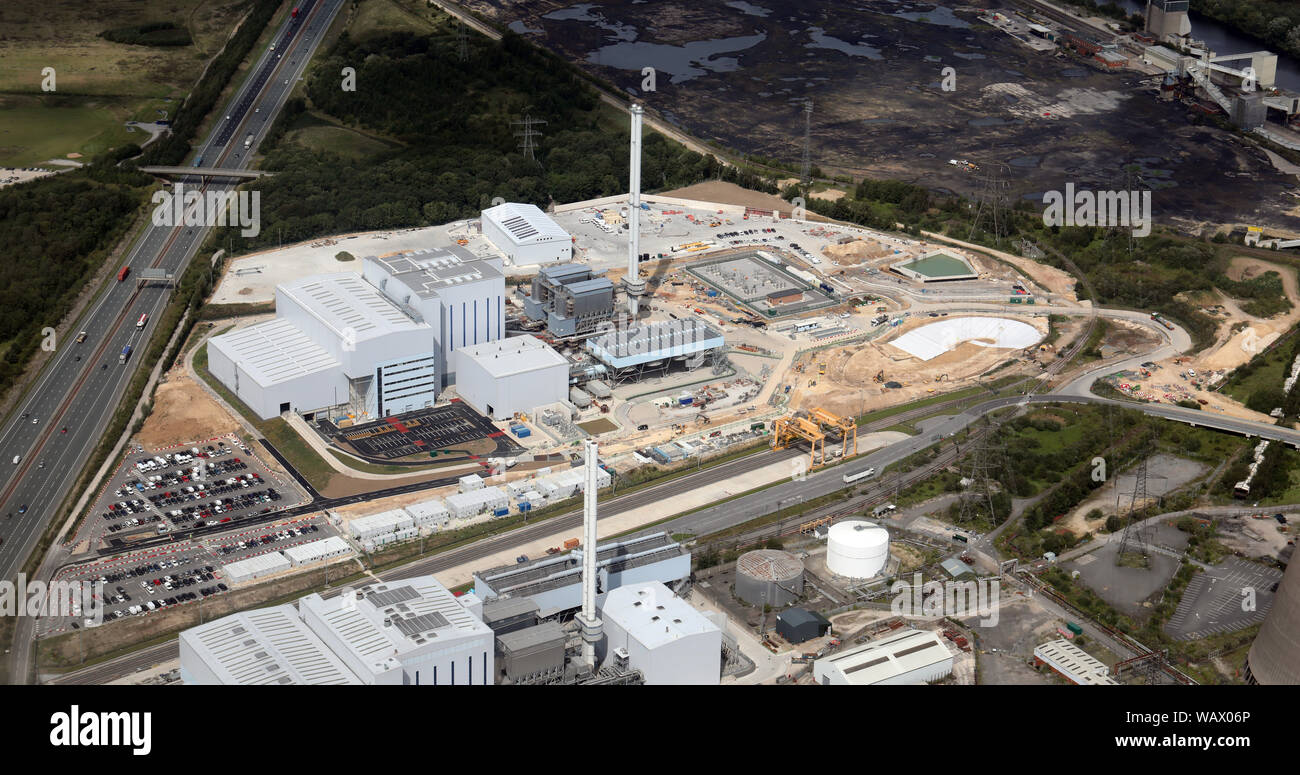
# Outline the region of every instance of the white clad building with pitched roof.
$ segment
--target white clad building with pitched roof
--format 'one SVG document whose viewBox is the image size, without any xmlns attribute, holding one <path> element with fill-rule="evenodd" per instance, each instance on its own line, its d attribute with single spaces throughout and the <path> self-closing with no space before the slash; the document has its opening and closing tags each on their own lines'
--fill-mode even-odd
<svg viewBox="0 0 1300 775">
<path fill-rule="evenodd" d="M 310 630 L 367 685 L 492 685 L 494 681 L 494 633 L 471 610 L 478 601 L 458 599 L 431 575 L 399 581 L 373 584 L 351 592 L 351 596 L 326 600 L 316 593 L 299 600 L 299 612 Z"/>
<path fill-rule="evenodd" d="M 506 203 L 481 211 L 481 232 L 513 265 L 522 266 L 570 261 L 573 255 L 572 236 L 535 205 L 520 203 Z"/>
<path fill-rule="evenodd" d="M 180 670 L 183 683 L 187 685 L 355 685 L 363 682 L 303 621 L 291 603 L 270 608 L 241 612 L 183 631 L 179 637 Z"/>
</svg>

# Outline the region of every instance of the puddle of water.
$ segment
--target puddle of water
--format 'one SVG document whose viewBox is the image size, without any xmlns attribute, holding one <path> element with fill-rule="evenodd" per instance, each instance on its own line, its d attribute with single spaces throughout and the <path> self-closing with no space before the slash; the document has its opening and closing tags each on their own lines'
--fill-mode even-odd
<svg viewBox="0 0 1300 775">
<path fill-rule="evenodd" d="M 1024 73 L 1016 70 L 1004 68 L 1004 72 L 1015 77 L 1024 78 Z"/>
<path fill-rule="evenodd" d="M 507 27 L 512 31 L 520 35 L 527 34 L 539 34 L 543 32 L 542 30 L 530 28 L 521 20 L 517 20 L 510 23 Z"/>
<path fill-rule="evenodd" d="M 807 48 L 826 49 L 839 51 L 852 56 L 862 56 L 874 60 L 882 60 L 883 58 L 878 48 L 862 44 L 855 44 L 844 41 L 825 34 L 821 27 L 808 27 L 808 33 L 812 42 L 804 45 Z"/>
<path fill-rule="evenodd" d="M 732 57 L 720 57 L 719 54 L 746 50 L 757 45 L 767 38 L 766 33 L 732 38 L 691 42 L 680 46 L 676 45 L 626 41 L 605 46 L 590 52 L 586 58 L 588 62 L 620 69 L 640 71 L 645 66 L 654 67 L 657 71 L 671 74 L 670 82 L 675 84 L 685 82 L 709 73 L 732 72 L 740 69 L 739 60 Z"/>
<path fill-rule="evenodd" d="M 1021 196 L 1021 199 L 1037 202 L 1041 202 L 1046 192 L 1035 192 L 1033 193 L 1027 193 Z"/>
<path fill-rule="evenodd" d="M 895 17 L 918 22 L 960 29 L 971 29 L 971 24 L 955 15 L 951 9 L 943 6 L 934 6 L 931 10 L 919 11 L 902 11 L 888 14 Z"/>
<path fill-rule="evenodd" d="M 747 15 L 762 17 L 767 17 L 773 12 L 769 9 L 754 5 L 743 0 L 731 0 L 724 5 L 738 10 Z"/>
<path fill-rule="evenodd" d="M 578 21 L 588 23 L 613 33 L 613 38 L 624 41 L 635 41 L 637 37 L 637 32 L 635 28 L 621 23 L 611 23 L 599 14 L 591 12 L 599 6 L 591 3 L 582 3 L 571 7 L 561 9 L 545 15 L 540 18 L 556 21 Z"/>
<path fill-rule="evenodd" d="M 985 55 L 977 53 L 966 53 L 954 52 L 953 55 L 959 58 L 969 60 L 982 60 L 987 58 Z"/>
<path fill-rule="evenodd" d="M 1065 77 L 1076 78 L 1085 77 L 1089 74 L 1087 70 L 1080 68 L 1067 68 L 1060 71 L 1060 74 Z"/>
<path fill-rule="evenodd" d="M 967 124 L 973 127 L 982 127 L 1001 126 L 1009 123 L 1006 119 L 995 116 L 987 116 L 969 120 Z"/>
<path fill-rule="evenodd" d="M 1009 161 L 1009 165 L 1013 167 L 1024 168 L 1031 168 L 1036 167 L 1040 164 L 1042 156 L 1037 155 L 1029 155 L 1015 158 Z"/>
<path fill-rule="evenodd" d="M 875 118 L 862 120 L 861 124 L 872 126 L 890 125 L 898 123 L 895 119 L 883 118 Z"/>
</svg>

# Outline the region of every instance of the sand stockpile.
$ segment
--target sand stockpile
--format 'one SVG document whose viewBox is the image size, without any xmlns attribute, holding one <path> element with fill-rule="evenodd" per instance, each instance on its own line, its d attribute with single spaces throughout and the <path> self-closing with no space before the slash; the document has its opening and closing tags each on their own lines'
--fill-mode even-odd
<svg viewBox="0 0 1300 775">
<path fill-rule="evenodd" d="M 864 239 L 858 239 L 848 243 L 831 245 L 823 249 L 823 254 L 837 264 L 849 266 L 882 258 L 892 254 L 893 250 L 874 240 Z"/>
</svg>

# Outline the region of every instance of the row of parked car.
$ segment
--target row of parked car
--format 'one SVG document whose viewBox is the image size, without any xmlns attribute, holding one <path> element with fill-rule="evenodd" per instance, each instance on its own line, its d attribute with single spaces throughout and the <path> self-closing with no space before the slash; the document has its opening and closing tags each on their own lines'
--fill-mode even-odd
<svg viewBox="0 0 1300 775">
<path fill-rule="evenodd" d="M 277 541 L 286 540 L 316 532 L 320 529 L 315 524 L 309 524 L 296 528 L 289 528 L 273 534 L 268 534 L 231 544 L 223 545 L 216 550 L 221 555 L 233 554 L 249 548 L 273 543 Z"/>
</svg>

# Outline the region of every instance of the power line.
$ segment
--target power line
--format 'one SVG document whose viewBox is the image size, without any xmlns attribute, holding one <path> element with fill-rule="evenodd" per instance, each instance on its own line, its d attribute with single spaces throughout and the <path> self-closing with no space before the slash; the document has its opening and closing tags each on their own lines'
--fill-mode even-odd
<svg viewBox="0 0 1300 775">
<path fill-rule="evenodd" d="M 811 181 L 810 173 L 811 169 L 811 117 L 813 110 L 813 101 L 809 99 L 804 102 L 804 111 L 805 123 L 802 154 L 801 177 L 802 184 L 806 190 Z"/>
<path fill-rule="evenodd" d="M 535 139 L 542 136 L 541 132 L 534 129 L 535 126 L 548 124 L 545 120 L 536 119 L 527 114 L 523 119 L 510 122 L 515 126 L 523 126 L 522 130 L 514 132 L 515 136 L 523 138 L 519 146 L 526 158 L 535 161 L 535 150 L 537 146 Z"/>
</svg>

